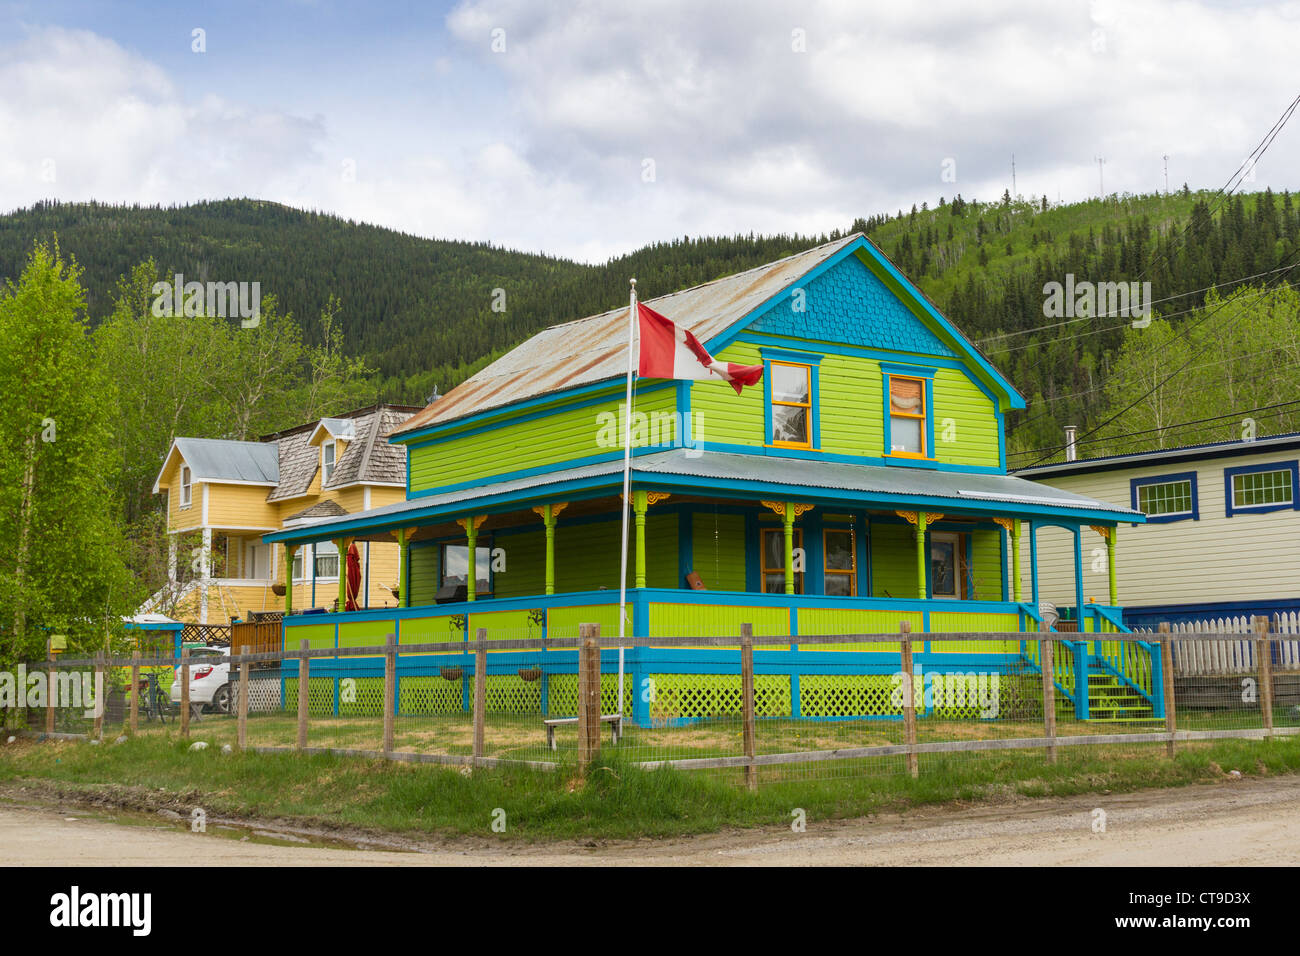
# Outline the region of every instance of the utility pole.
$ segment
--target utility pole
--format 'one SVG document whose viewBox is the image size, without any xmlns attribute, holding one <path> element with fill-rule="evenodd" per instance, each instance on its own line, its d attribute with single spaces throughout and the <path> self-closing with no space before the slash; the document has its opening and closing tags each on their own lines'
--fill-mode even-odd
<svg viewBox="0 0 1300 956">
<path fill-rule="evenodd" d="M 1099 168 L 1099 187 L 1100 195 L 1103 199 L 1105 195 L 1104 188 L 1104 178 L 1103 169 L 1105 161 L 1104 157 L 1098 156 L 1094 158 Z"/>
<path fill-rule="evenodd" d="M 1168 153 L 1163 155 L 1164 165 L 1164 173 L 1165 195 L 1167 196 L 1169 191 L 1168 188 L 1168 161 L 1169 157 Z"/>
</svg>

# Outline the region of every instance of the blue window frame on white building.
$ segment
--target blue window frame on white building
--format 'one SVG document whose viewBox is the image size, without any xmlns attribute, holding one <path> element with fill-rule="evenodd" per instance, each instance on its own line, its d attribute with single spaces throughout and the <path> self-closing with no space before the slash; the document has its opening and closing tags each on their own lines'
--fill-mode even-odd
<svg viewBox="0 0 1300 956">
<path fill-rule="evenodd" d="M 1166 523 L 1185 520 L 1199 520 L 1199 509 L 1197 479 L 1196 471 L 1130 479 L 1131 507 L 1147 515 L 1148 523 Z"/>
<path fill-rule="evenodd" d="M 1224 469 L 1225 499 L 1225 515 L 1268 513 L 1281 510 L 1300 510 L 1300 465 L 1293 460 Z"/>
</svg>

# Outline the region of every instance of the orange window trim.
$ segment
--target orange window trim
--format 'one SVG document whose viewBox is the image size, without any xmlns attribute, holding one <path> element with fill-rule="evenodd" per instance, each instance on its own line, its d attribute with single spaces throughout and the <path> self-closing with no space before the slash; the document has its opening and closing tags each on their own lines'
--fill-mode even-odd
<svg viewBox="0 0 1300 956">
<path fill-rule="evenodd" d="M 930 459 L 929 450 L 926 446 L 926 429 L 925 424 L 928 414 L 925 402 L 925 383 L 923 379 L 889 374 L 889 386 L 890 406 L 886 411 L 890 417 L 908 418 L 920 421 L 920 440 L 921 452 L 896 451 L 891 448 L 885 450 L 886 457 L 901 457 L 917 459 Z M 920 413 L 895 410 L 893 406 L 894 382 L 915 384 L 917 392 L 916 397 L 919 402 Z"/>
<path fill-rule="evenodd" d="M 778 366 L 803 369 L 807 388 L 808 402 L 794 402 L 778 400 L 774 397 L 770 400 L 773 406 L 782 406 L 806 409 L 805 426 L 807 438 L 802 442 L 781 441 L 774 438 L 771 447 L 801 448 L 812 450 L 812 385 L 811 366 L 799 363 L 773 361 L 769 364 L 774 368 Z"/>
</svg>

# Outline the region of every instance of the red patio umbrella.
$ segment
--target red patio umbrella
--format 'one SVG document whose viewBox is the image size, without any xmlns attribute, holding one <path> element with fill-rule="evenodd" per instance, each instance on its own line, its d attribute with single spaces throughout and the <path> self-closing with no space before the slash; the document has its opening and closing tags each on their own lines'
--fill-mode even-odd
<svg viewBox="0 0 1300 956">
<path fill-rule="evenodd" d="M 356 544 L 352 543 L 349 547 L 346 558 L 347 594 L 345 610 L 354 611 L 360 609 L 356 599 L 359 594 L 361 586 L 361 576 L 360 555 Z"/>
</svg>

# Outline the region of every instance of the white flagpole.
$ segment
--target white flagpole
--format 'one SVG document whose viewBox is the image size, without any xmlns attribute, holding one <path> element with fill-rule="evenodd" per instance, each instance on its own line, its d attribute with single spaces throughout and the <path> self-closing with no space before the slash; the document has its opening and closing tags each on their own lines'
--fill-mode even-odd
<svg viewBox="0 0 1300 956">
<path fill-rule="evenodd" d="M 628 332 L 628 368 L 626 382 L 624 437 L 623 494 L 621 539 L 619 629 L 617 712 L 621 723 L 624 713 L 624 652 L 623 641 L 625 637 L 627 556 L 629 533 L 631 440 L 631 427 L 635 357 L 636 309 L 636 280 L 632 277 L 629 305 Z"/>
</svg>

